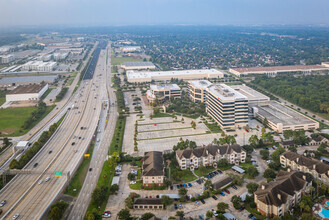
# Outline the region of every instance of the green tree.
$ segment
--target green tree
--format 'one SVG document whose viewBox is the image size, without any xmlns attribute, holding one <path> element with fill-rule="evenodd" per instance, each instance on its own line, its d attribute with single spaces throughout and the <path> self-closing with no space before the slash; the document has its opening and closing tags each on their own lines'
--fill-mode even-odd
<svg viewBox="0 0 329 220">
<path fill-rule="evenodd" d="M 206 217 L 209 218 L 213 217 L 213 215 L 214 215 L 212 211 L 208 210 L 206 214 Z"/>
<path fill-rule="evenodd" d="M 53 207 L 55 208 L 52 208 L 49 215 L 49 219 L 52 220 L 60 220 L 62 216 L 62 212 L 61 211 L 58 207 Z"/>
<path fill-rule="evenodd" d="M 212 185 L 212 184 L 211 180 L 206 180 L 204 185 L 208 190 Z"/>
<path fill-rule="evenodd" d="M 165 206 L 171 205 L 173 202 L 173 201 L 169 196 L 163 195 L 161 198 L 162 204 Z"/>
<path fill-rule="evenodd" d="M 142 220 L 148 220 L 156 215 L 152 214 L 154 213 L 146 212 L 148 213 L 144 213 L 141 217 Z"/>
<path fill-rule="evenodd" d="M 178 192 L 179 192 L 179 195 L 184 196 L 186 195 L 188 190 L 185 188 L 180 188 Z"/>
<path fill-rule="evenodd" d="M 160 109 L 158 108 L 153 108 L 153 115 L 158 115 L 160 113 Z"/>
<path fill-rule="evenodd" d="M 109 158 L 108 160 L 108 164 L 111 170 L 112 169 L 116 167 L 118 162 L 120 158 L 118 152 L 114 152 Z"/>
<path fill-rule="evenodd" d="M 127 220 L 131 219 L 131 215 L 129 209 L 125 208 L 126 209 L 121 209 L 118 214 L 118 218 L 121 220 Z"/>
<path fill-rule="evenodd" d="M 289 145 L 288 150 L 293 152 L 297 152 L 297 148 L 294 146 L 290 146 Z"/>
<path fill-rule="evenodd" d="M 261 131 L 262 135 L 266 133 L 266 128 L 264 127 L 262 127 Z"/>
<path fill-rule="evenodd" d="M 100 187 L 96 187 L 93 192 L 92 195 L 92 199 L 95 205 L 99 206 L 106 200 L 107 190 L 108 192 L 108 187 L 106 186 L 102 186 Z"/>
<path fill-rule="evenodd" d="M 263 160 L 268 160 L 269 158 L 269 151 L 264 149 L 263 149 L 261 150 L 260 151 L 260 155 L 261 155 Z"/>
<path fill-rule="evenodd" d="M 268 127 L 268 121 L 266 117 L 265 117 L 263 121 L 263 125 L 266 127 Z"/>
<path fill-rule="evenodd" d="M 220 168 L 225 168 L 229 166 L 229 164 L 226 159 L 220 159 L 217 163 L 217 167 Z"/>
<path fill-rule="evenodd" d="M 269 178 L 274 179 L 275 178 L 277 174 L 276 173 L 273 169 L 269 168 L 265 170 L 263 175 L 265 179 L 266 178 Z"/>
<path fill-rule="evenodd" d="M 223 213 L 225 213 L 225 210 L 229 208 L 229 205 L 228 204 L 223 202 L 219 202 L 217 205 L 217 208 L 218 212 Z"/>
<path fill-rule="evenodd" d="M 130 180 L 130 181 L 134 179 L 135 179 L 136 176 L 134 174 L 130 173 L 128 173 L 128 180 Z"/>
<path fill-rule="evenodd" d="M 249 177 L 254 178 L 259 175 L 259 172 L 257 168 L 252 166 L 248 167 L 246 170 L 246 174 L 250 175 L 249 176 Z"/>
<path fill-rule="evenodd" d="M 184 218 L 183 217 L 185 216 L 184 211 L 177 211 L 176 214 L 176 216 Z"/>
<path fill-rule="evenodd" d="M 280 163 L 280 155 L 285 152 L 285 149 L 280 146 L 272 153 L 272 160 L 275 162 Z"/>
<path fill-rule="evenodd" d="M 259 185 L 257 183 L 253 182 L 249 182 L 246 186 L 247 190 L 248 188 L 248 193 L 252 194 L 256 191 L 257 191 Z"/>
<path fill-rule="evenodd" d="M 284 130 L 283 133 L 283 135 L 285 139 L 289 139 L 293 137 L 293 131 L 291 130 Z"/>
<path fill-rule="evenodd" d="M 233 178 L 232 184 L 233 183 L 235 185 L 242 186 L 243 182 L 243 178 L 238 175 L 230 173 L 228 175 Z"/>
<path fill-rule="evenodd" d="M 259 140 L 257 136 L 258 135 L 252 135 L 249 139 L 248 141 L 251 146 L 255 148 L 256 147 L 259 145 Z"/>
</svg>

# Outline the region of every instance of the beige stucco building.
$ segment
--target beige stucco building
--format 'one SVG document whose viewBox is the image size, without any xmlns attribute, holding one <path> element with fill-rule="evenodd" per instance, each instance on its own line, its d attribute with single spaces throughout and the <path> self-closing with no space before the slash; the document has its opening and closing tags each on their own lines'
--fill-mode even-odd
<svg viewBox="0 0 329 220">
<path fill-rule="evenodd" d="M 288 151 L 287 151 L 280 156 L 280 162 L 283 168 L 284 167 L 288 167 L 292 170 L 300 171 L 302 172 L 311 174 L 314 178 L 319 180 L 323 183 L 328 185 L 329 183 L 329 165 L 309 158 L 294 152 Z"/>
<path fill-rule="evenodd" d="M 257 209 L 262 215 L 265 215 L 271 218 L 278 216 L 280 217 L 288 213 L 294 207 L 300 202 L 303 195 L 309 192 L 309 188 L 312 184 L 312 176 L 306 174 L 302 172 L 296 171 L 292 171 L 292 172 L 280 170 L 275 180 L 268 183 L 264 182 L 260 184 L 259 188 L 257 190 L 254 194 L 254 202 L 256 203 Z"/>
<path fill-rule="evenodd" d="M 142 174 L 143 186 L 151 187 L 155 185 L 158 186 L 162 186 L 164 183 L 165 177 L 164 162 L 162 152 L 154 151 L 150 151 L 152 152 L 145 152 L 143 160 L 142 170 Z"/>
<path fill-rule="evenodd" d="M 220 146 L 216 145 L 211 145 L 198 147 L 193 149 L 189 148 L 182 150 L 176 150 L 176 159 L 178 163 L 180 168 L 183 170 L 188 168 L 192 170 L 201 166 L 212 166 L 216 167 L 218 160 L 225 159 L 231 164 L 245 163 L 246 153 L 240 145 L 235 144 L 233 145 L 224 145 Z"/>
</svg>

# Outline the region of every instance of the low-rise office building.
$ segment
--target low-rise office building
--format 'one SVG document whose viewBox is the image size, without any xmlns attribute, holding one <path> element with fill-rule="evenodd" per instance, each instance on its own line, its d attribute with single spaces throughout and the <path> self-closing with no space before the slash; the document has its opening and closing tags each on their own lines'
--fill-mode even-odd
<svg viewBox="0 0 329 220">
<path fill-rule="evenodd" d="M 227 129 L 234 129 L 248 125 L 248 98 L 230 87 L 224 84 L 220 84 L 218 85 L 212 85 L 207 88 L 207 99 L 206 110 L 207 114 L 211 116 L 222 128 Z"/>
<path fill-rule="evenodd" d="M 266 118 L 268 122 L 268 126 L 272 128 L 275 131 L 281 133 L 286 130 L 302 130 L 300 129 L 309 130 L 314 130 L 320 127 L 318 122 L 307 117 L 298 112 L 287 107 L 275 101 L 268 101 L 270 102 L 256 103 L 249 103 L 249 107 L 254 116 L 262 121 Z"/>
<path fill-rule="evenodd" d="M 328 185 L 329 183 L 329 165 L 325 163 L 314 160 L 294 152 L 288 151 L 287 151 L 280 156 L 280 162 L 282 167 L 288 167 L 292 170 L 295 170 L 310 174 L 315 178 L 313 179 L 318 179 L 323 183 Z"/>
<path fill-rule="evenodd" d="M 128 52 L 134 52 L 142 50 L 141 49 L 141 47 L 139 46 L 125 46 L 120 48 L 121 52 L 127 53 Z"/>
<path fill-rule="evenodd" d="M 44 93 L 48 90 L 48 84 L 33 84 L 31 85 L 21 85 L 17 87 L 10 92 L 6 95 L 6 100 L 7 102 L 14 101 L 22 101 L 39 100 Z"/>
<path fill-rule="evenodd" d="M 170 98 L 172 96 L 175 98 L 181 98 L 181 88 L 176 84 L 165 84 L 161 85 L 150 85 L 150 90 L 147 90 L 146 95 L 147 98 L 150 103 L 151 103 L 156 99 L 160 100 L 158 101 L 163 101 Z"/>
<path fill-rule="evenodd" d="M 145 152 L 143 160 L 142 168 L 142 172 L 143 186 L 151 187 L 154 185 L 158 186 L 162 186 L 164 184 L 165 176 L 164 163 L 163 156 L 162 152 L 155 151 L 151 151 L 149 152 Z"/>
<path fill-rule="evenodd" d="M 222 78 L 224 77 L 224 73 L 219 71 L 215 69 L 202 69 L 198 70 L 189 70 L 167 71 L 147 71 L 143 72 L 127 71 L 126 75 L 127 77 L 127 81 L 131 83 L 143 82 L 162 81 L 169 81 L 174 78 L 175 79 L 184 80 L 203 79 Z"/>
<path fill-rule="evenodd" d="M 267 96 L 249 87 L 244 84 L 240 85 L 231 85 L 230 87 L 242 94 L 248 98 L 248 103 L 256 103 L 261 102 L 270 101 L 270 98 Z"/>
<path fill-rule="evenodd" d="M 162 203 L 162 199 L 158 198 L 138 198 L 136 199 L 135 199 L 133 207 L 135 209 L 153 209 L 155 210 L 164 209 L 164 205 Z"/>
<path fill-rule="evenodd" d="M 224 145 L 220 146 L 216 145 L 211 145 L 198 147 L 193 149 L 189 148 L 182 150 L 176 150 L 176 159 L 178 163 L 180 168 L 183 170 L 188 168 L 192 170 L 201 166 L 212 166 L 216 167 L 218 161 L 222 159 L 226 159 L 230 164 L 235 164 L 244 163 L 246 158 L 246 151 L 239 145 L 236 144 L 232 145 Z"/>
<path fill-rule="evenodd" d="M 41 72 L 53 71 L 57 64 L 55 63 L 57 62 L 52 62 L 34 61 L 30 61 L 26 63 L 21 67 L 23 71 L 43 71 Z"/>
<path fill-rule="evenodd" d="M 268 183 L 262 182 L 254 194 L 254 202 L 256 203 L 257 209 L 261 214 L 272 218 L 277 216 L 280 217 L 288 213 L 300 202 L 303 195 L 309 192 L 309 189 L 312 184 L 313 177 L 302 172 L 296 171 L 289 172 L 280 170 L 275 180 Z"/>
<path fill-rule="evenodd" d="M 121 64 L 121 68 L 125 70 L 152 70 L 156 69 L 156 66 L 151 62 L 125 62 Z"/>
</svg>

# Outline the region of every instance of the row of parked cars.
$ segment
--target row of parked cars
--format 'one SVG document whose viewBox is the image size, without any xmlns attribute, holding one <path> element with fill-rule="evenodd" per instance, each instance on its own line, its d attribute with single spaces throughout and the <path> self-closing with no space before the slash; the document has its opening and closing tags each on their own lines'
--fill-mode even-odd
<svg viewBox="0 0 329 220">
<path fill-rule="evenodd" d="M 210 179 L 216 176 L 217 175 L 222 174 L 222 171 L 220 170 L 214 170 L 216 171 L 209 172 L 206 177 L 208 178 L 206 179 Z"/>
</svg>

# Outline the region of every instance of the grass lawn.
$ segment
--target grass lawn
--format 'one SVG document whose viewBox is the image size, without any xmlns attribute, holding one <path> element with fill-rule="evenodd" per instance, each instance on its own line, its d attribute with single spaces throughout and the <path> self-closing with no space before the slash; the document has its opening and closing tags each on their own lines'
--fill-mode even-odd
<svg viewBox="0 0 329 220">
<path fill-rule="evenodd" d="M 161 113 L 159 113 L 155 115 L 153 115 L 153 118 L 169 117 L 174 117 L 170 114 L 166 113 L 159 112 Z"/>
<path fill-rule="evenodd" d="M 253 166 L 251 162 L 249 163 L 242 163 L 237 166 L 241 167 L 242 169 L 246 169 L 245 170 L 249 167 L 253 167 Z"/>
<path fill-rule="evenodd" d="M 212 133 L 221 133 L 222 131 L 222 129 L 216 124 L 214 123 L 216 122 L 212 123 L 205 122 L 205 124 L 209 129 Z"/>
<path fill-rule="evenodd" d="M 83 161 L 79 167 L 72 180 L 67 188 L 65 192 L 65 194 L 69 195 L 74 196 L 74 197 L 78 195 L 81 189 L 85 179 L 90 164 L 92 153 L 94 148 L 94 144 L 91 144 L 88 150 L 87 154 L 90 154 L 90 157 L 85 157 Z"/>
<path fill-rule="evenodd" d="M 142 182 L 142 180 L 138 180 L 140 181 L 136 181 L 136 184 L 130 184 L 129 187 L 134 190 L 141 190 Z"/>
<path fill-rule="evenodd" d="M 207 175 L 208 173 L 215 170 L 215 168 L 213 167 L 205 167 L 203 168 L 199 167 L 199 168 L 194 170 L 195 174 L 199 176 L 199 177 Z"/>
<path fill-rule="evenodd" d="M 224 171 L 231 169 L 234 165 L 232 164 L 230 164 L 226 167 L 218 167 L 219 170 Z"/>
<path fill-rule="evenodd" d="M 250 208 L 249 204 L 245 204 L 247 203 L 244 204 L 247 211 L 252 214 L 257 218 L 255 219 L 261 220 L 265 220 L 266 218 L 266 216 L 261 215 L 256 209 Z"/>
<path fill-rule="evenodd" d="M 144 60 L 140 59 L 136 59 L 132 57 L 118 57 L 112 56 L 112 60 L 111 61 L 112 65 L 119 65 L 125 62 L 140 62 Z"/>
<path fill-rule="evenodd" d="M 35 107 L 24 107 L 22 108 L 14 108 L 0 109 L 0 128 L 1 136 L 19 136 L 24 134 L 28 132 L 30 129 L 22 130 L 20 129 L 21 127 L 27 119 L 31 116 L 32 112 L 37 108 Z M 47 106 L 47 110 L 38 121 L 35 122 L 29 127 L 32 128 L 48 114 L 55 106 L 56 105 L 51 105 L 53 106 Z"/>
<path fill-rule="evenodd" d="M 77 72 L 74 72 L 70 74 L 70 78 L 68 80 L 66 84 L 66 86 L 70 86 L 73 82 L 77 74 Z"/>
<path fill-rule="evenodd" d="M 175 167 L 171 164 L 170 166 L 171 170 L 171 179 L 172 183 L 185 183 L 193 181 L 197 179 L 197 178 L 189 169 L 183 170 L 181 170 Z M 178 176 L 181 180 L 180 181 L 176 181 L 172 178 L 173 176 L 173 172 L 175 172 L 177 177 Z M 170 171 L 167 168 L 168 172 Z"/>
<path fill-rule="evenodd" d="M 6 99 L 6 94 L 10 91 L 8 90 L 1 90 L 0 93 L 0 106 L 5 103 Z"/>
</svg>

